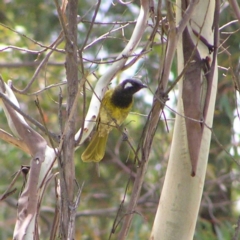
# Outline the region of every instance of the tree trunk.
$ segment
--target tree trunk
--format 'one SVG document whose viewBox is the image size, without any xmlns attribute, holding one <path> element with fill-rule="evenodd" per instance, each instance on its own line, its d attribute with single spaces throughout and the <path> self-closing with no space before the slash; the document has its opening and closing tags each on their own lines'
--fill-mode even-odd
<svg viewBox="0 0 240 240">
<path fill-rule="evenodd" d="M 214 59 L 217 49 L 209 57 L 210 46 L 216 45 L 214 39 L 216 36 L 212 27 L 214 23 L 215 5 L 215 1 L 207 1 L 203 0 L 198 3 L 188 24 L 184 31 L 188 31 L 190 39 L 196 48 L 191 52 L 194 58 L 194 51 L 200 56 L 198 65 L 195 64 L 193 71 L 201 69 L 202 72 L 202 62 L 209 60 L 210 67 L 207 72 L 201 74 L 206 80 L 208 90 L 204 98 L 204 107 L 200 110 L 203 117 L 203 123 L 200 123 L 200 119 L 191 119 L 186 116 L 186 105 L 191 103 L 199 92 L 203 90 L 203 86 L 200 82 L 201 89 L 197 89 L 196 94 L 191 93 L 187 96 L 188 102 L 186 102 L 186 97 L 182 93 L 186 94 L 186 85 L 184 81 L 189 81 L 187 74 L 191 64 L 196 62 L 193 57 L 187 64 L 185 57 L 184 41 L 189 41 L 184 34 L 178 43 L 178 74 L 182 72 L 185 66 L 185 72 L 179 84 L 179 93 L 176 119 L 174 128 L 173 139 L 168 167 L 162 192 L 150 239 L 173 240 L 188 240 L 193 239 L 200 203 L 202 195 L 210 145 L 211 133 L 210 129 L 212 125 L 216 94 L 217 86 L 217 63 Z M 202 126 L 202 132 L 196 140 L 200 142 L 196 165 L 195 177 L 190 176 L 193 168 L 192 157 L 190 151 L 192 147 L 196 142 L 189 142 L 189 135 L 192 136 L 195 130 L 193 127 L 189 129 L 187 121 L 192 121 Z M 182 17 L 185 12 L 184 7 L 185 0 L 177 0 L 177 24 L 181 21 Z M 198 75 L 190 79 L 190 85 L 194 81 L 202 79 L 196 79 Z M 211 70 L 212 76 L 211 82 L 207 75 Z M 206 113 L 204 117 L 204 110 Z"/>
<path fill-rule="evenodd" d="M 78 88 L 78 76 L 77 53 L 77 18 L 78 0 L 71 0 L 68 4 L 68 10 L 67 14 L 68 22 L 68 26 L 65 35 L 66 44 L 65 48 L 66 52 L 66 64 L 67 88 L 68 92 L 67 101 L 67 119 L 64 130 L 63 134 L 64 138 L 63 147 L 63 155 L 62 164 L 60 173 L 61 193 L 61 214 L 60 227 L 61 235 L 63 239 L 74 239 L 74 225 L 75 221 L 71 221 L 71 209 L 74 204 L 74 191 L 75 171 L 74 160 L 75 142 L 74 138 L 75 132 L 76 107 L 75 100 L 77 96 Z"/>
</svg>

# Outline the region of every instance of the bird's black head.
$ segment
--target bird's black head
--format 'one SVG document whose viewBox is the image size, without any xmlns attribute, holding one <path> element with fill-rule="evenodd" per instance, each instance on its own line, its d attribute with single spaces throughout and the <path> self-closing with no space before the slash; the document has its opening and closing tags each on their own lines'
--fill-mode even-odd
<svg viewBox="0 0 240 240">
<path fill-rule="evenodd" d="M 126 79 L 114 89 L 111 100 L 113 104 L 119 107 L 124 108 L 128 107 L 132 102 L 133 100 L 133 95 L 141 89 L 144 88 L 148 87 L 145 85 L 140 81 L 136 79 Z"/>
<path fill-rule="evenodd" d="M 140 89 L 148 87 L 145 85 L 140 81 L 136 79 L 127 79 L 125 80 L 118 86 L 122 88 L 122 91 L 132 95 L 140 90 Z"/>
</svg>

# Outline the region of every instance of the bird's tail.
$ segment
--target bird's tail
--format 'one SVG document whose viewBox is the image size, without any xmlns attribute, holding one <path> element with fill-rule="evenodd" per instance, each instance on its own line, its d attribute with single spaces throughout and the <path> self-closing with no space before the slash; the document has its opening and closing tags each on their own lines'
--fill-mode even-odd
<svg viewBox="0 0 240 240">
<path fill-rule="evenodd" d="M 108 137 L 108 134 L 102 137 L 103 136 L 99 136 L 99 132 L 97 131 L 92 138 L 89 144 L 81 156 L 83 162 L 98 162 L 102 160 L 105 154 L 105 150 Z"/>
</svg>

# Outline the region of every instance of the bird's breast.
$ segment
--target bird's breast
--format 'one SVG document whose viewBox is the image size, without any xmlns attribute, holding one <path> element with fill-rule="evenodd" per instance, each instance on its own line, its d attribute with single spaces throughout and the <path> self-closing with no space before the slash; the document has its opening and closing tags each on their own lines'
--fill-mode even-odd
<svg viewBox="0 0 240 240">
<path fill-rule="evenodd" d="M 108 91 L 102 100 L 99 116 L 99 123 L 98 130 L 101 136 L 102 135 L 103 135 L 110 132 L 111 131 L 113 127 L 119 127 L 123 122 L 126 118 L 130 111 L 133 103 L 132 100 L 127 106 L 123 107 L 120 103 L 121 106 L 120 106 L 111 100 L 111 92 Z"/>
</svg>

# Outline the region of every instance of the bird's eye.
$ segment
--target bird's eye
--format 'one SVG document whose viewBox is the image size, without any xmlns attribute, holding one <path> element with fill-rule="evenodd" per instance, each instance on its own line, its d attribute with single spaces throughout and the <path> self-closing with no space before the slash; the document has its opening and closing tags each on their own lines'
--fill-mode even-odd
<svg viewBox="0 0 240 240">
<path fill-rule="evenodd" d="M 128 83 L 130 82 L 126 83 L 124 86 L 124 90 L 125 89 L 133 87 L 132 83 Z"/>
</svg>

